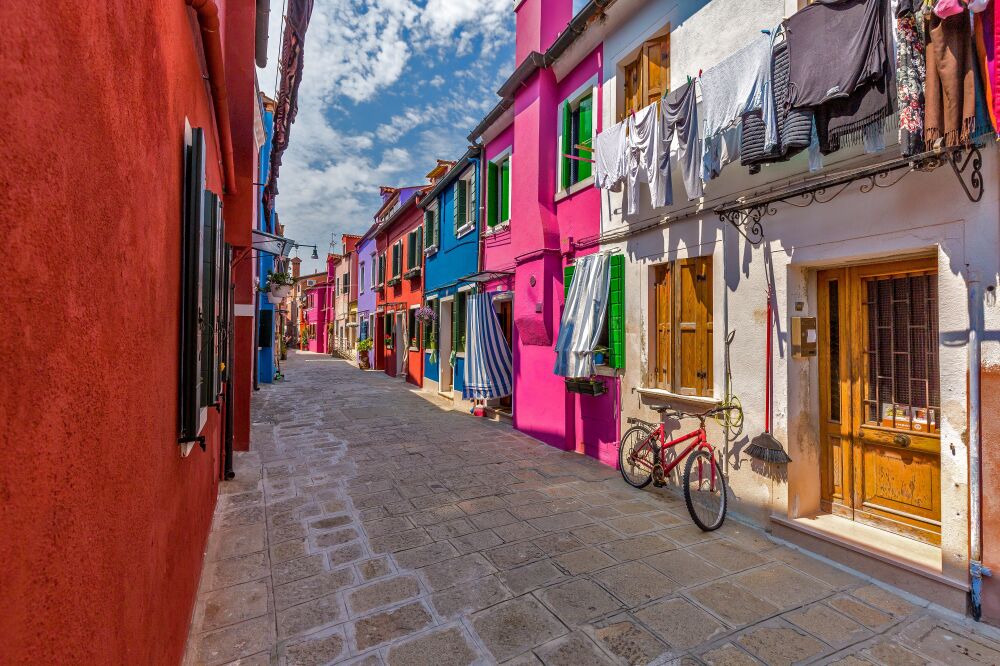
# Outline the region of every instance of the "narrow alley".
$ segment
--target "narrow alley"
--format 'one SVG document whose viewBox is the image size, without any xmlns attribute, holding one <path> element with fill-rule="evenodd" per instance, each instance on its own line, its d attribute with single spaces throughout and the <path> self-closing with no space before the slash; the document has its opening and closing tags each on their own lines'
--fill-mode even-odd
<svg viewBox="0 0 1000 666">
<path fill-rule="evenodd" d="M 412 387 L 378 372 L 364 372 L 329 356 L 291 351 L 285 381 L 265 386 L 253 397 L 251 452 L 236 454 L 236 480 L 221 486 L 185 660 L 189 664 L 487 664 L 806 663 L 909 663 L 988 664 L 1000 662 L 1000 645 L 987 627 L 939 613 L 771 540 L 761 531 L 741 525 L 732 515 L 719 531 L 705 534 L 693 527 L 680 498 L 665 490 L 636 491 L 626 486 L 616 471 L 589 457 L 558 451 L 506 426 L 446 408 Z"/>
</svg>

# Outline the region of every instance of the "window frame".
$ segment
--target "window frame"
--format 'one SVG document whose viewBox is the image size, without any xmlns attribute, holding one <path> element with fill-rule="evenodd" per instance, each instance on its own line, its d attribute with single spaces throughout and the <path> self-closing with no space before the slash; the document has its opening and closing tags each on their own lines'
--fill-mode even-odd
<svg viewBox="0 0 1000 666">
<path fill-rule="evenodd" d="M 650 84 L 648 80 L 649 69 L 648 48 L 658 42 L 666 41 L 666 80 L 663 84 L 658 99 L 664 99 L 671 89 L 671 26 L 668 22 L 664 27 L 659 29 L 646 39 L 626 58 L 619 62 L 618 69 L 621 83 L 618 87 L 621 101 L 620 110 L 617 114 L 617 122 L 623 121 L 630 113 L 638 111 L 650 104 Z M 637 68 L 638 79 L 635 83 L 636 87 L 634 103 L 630 98 L 630 71 L 633 67 Z"/>
<path fill-rule="evenodd" d="M 509 146 L 487 161 L 487 211 L 485 232 L 490 233 L 508 228 L 510 222 L 512 210 L 511 184 L 512 180 L 512 146 Z M 503 168 L 506 164 L 507 170 L 507 194 L 505 202 L 503 196 Z M 503 217 L 505 203 L 507 218 Z"/>
<path fill-rule="evenodd" d="M 407 347 L 409 351 L 421 351 L 422 333 L 415 315 L 419 305 L 412 305 L 408 308 L 407 315 L 407 331 L 409 335 L 409 340 L 407 340 Z M 411 344 L 416 340 L 416 345 Z"/>
<path fill-rule="evenodd" d="M 476 178 L 477 168 L 471 164 L 454 182 L 452 190 L 453 194 L 453 222 L 455 238 L 459 239 L 472 232 L 477 227 L 477 208 L 476 203 L 477 195 Z M 460 186 L 465 190 L 465 219 L 463 223 L 459 224 L 459 199 L 458 194 Z"/>
<path fill-rule="evenodd" d="M 400 278 L 402 274 L 403 254 L 403 239 L 399 238 L 393 245 L 392 268 L 392 279 Z"/>
<path fill-rule="evenodd" d="M 585 146 L 588 142 L 592 148 L 599 130 L 600 122 L 598 110 L 599 90 L 599 81 L 596 74 L 560 102 L 557 115 L 557 154 L 556 195 L 561 195 L 576 191 L 586 186 L 581 183 L 593 182 L 593 165 L 588 162 L 581 163 L 564 156 L 568 154 L 586 159 L 593 159 L 593 153 L 586 155 L 573 145 L 569 147 L 570 153 L 566 153 L 566 132 L 568 127 L 567 122 L 572 120 L 566 117 L 567 109 L 571 112 L 579 108 L 582 101 L 589 97 L 591 101 L 591 125 L 590 138 L 576 142 Z M 570 177 L 566 173 L 572 173 L 572 162 L 586 164 L 589 174 L 573 182 L 569 182 Z"/>
<path fill-rule="evenodd" d="M 432 255 L 438 251 L 440 240 L 440 207 L 438 199 L 436 199 L 426 207 L 424 211 L 423 253 L 426 257 Z M 432 222 L 428 230 L 428 216 L 431 216 Z"/>
<path fill-rule="evenodd" d="M 715 398 L 714 344 L 714 309 L 715 305 L 714 254 L 684 257 L 650 266 L 650 288 L 649 357 L 645 383 L 650 388 L 666 391 L 674 395 L 698 398 Z M 682 299 L 685 293 L 683 270 L 684 266 L 693 266 L 696 273 L 693 288 L 697 294 L 698 282 L 704 282 L 705 305 L 701 312 L 696 314 L 693 322 L 683 320 L 685 303 Z M 684 358 L 684 343 L 680 336 L 686 331 L 694 331 L 695 358 Z M 669 321 L 661 325 L 660 284 L 666 285 L 665 306 L 670 312 Z M 667 354 L 662 357 L 668 366 L 665 371 L 661 366 L 660 339 L 662 334 L 669 339 Z M 693 374 L 699 386 L 687 387 L 683 386 L 685 374 Z M 661 280 L 662 271 L 670 271 L 669 280 Z M 696 357 L 699 350 L 704 354 L 703 358 Z M 694 367 L 687 367 L 692 362 Z"/>
</svg>

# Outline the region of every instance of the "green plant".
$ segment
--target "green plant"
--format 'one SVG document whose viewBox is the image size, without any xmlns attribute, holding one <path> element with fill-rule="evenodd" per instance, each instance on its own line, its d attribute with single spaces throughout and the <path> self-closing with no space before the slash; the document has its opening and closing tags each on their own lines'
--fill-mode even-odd
<svg viewBox="0 0 1000 666">
<path fill-rule="evenodd" d="M 369 352 L 373 347 L 372 339 L 366 338 L 357 342 L 356 347 L 357 351 L 363 353 Z"/>
<path fill-rule="evenodd" d="M 267 283 L 268 287 L 275 286 L 294 286 L 294 279 L 290 273 L 286 272 L 280 272 L 268 271 L 267 278 Z"/>
</svg>

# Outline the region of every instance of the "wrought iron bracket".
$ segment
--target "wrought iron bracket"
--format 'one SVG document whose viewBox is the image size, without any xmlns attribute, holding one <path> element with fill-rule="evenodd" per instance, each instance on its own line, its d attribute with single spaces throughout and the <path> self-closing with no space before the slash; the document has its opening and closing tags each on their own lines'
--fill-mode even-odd
<svg viewBox="0 0 1000 666">
<path fill-rule="evenodd" d="M 855 183 L 860 183 L 859 192 L 866 194 L 875 190 L 891 188 L 913 171 L 929 172 L 949 163 L 969 201 L 978 203 L 984 195 L 985 185 L 982 173 L 982 156 L 978 146 L 970 145 L 925 152 L 915 156 L 898 158 L 872 166 L 832 174 L 822 179 L 765 195 L 717 207 L 715 211 L 721 221 L 731 224 L 747 241 L 756 246 L 764 240 L 763 218 L 778 214 L 774 204 L 780 203 L 803 209 L 815 203 L 829 203 Z"/>
</svg>

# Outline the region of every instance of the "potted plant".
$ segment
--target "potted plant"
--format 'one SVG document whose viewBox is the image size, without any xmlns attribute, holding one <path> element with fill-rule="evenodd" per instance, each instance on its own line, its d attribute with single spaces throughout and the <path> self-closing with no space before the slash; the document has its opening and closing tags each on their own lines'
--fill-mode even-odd
<svg viewBox="0 0 1000 666">
<path fill-rule="evenodd" d="M 386 350 L 393 350 L 393 340 L 392 335 L 386 334 L 384 340 L 384 346 Z"/>
<path fill-rule="evenodd" d="M 428 306 L 422 306 L 415 311 L 414 316 L 418 323 L 428 324 L 436 320 L 436 315 L 434 309 Z"/>
<path fill-rule="evenodd" d="M 268 271 L 267 278 L 267 287 L 270 294 L 269 300 L 273 303 L 279 302 L 289 295 L 294 284 L 294 279 L 290 273 L 282 272 Z M 271 300 L 270 296 L 278 300 Z"/>
<path fill-rule="evenodd" d="M 356 347 L 358 354 L 358 361 L 360 369 L 370 369 L 369 353 L 373 347 L 372 339 L 366 338 L 357 342 Z"/>
<path fill-rule="evenodd" d="M 609 349 L 604 346 L 596 346 L 593 351 L 593 360 L 595 365 L 601 365 L 599 366 L 607 365 L 609 358 Z"/>
</svg>

